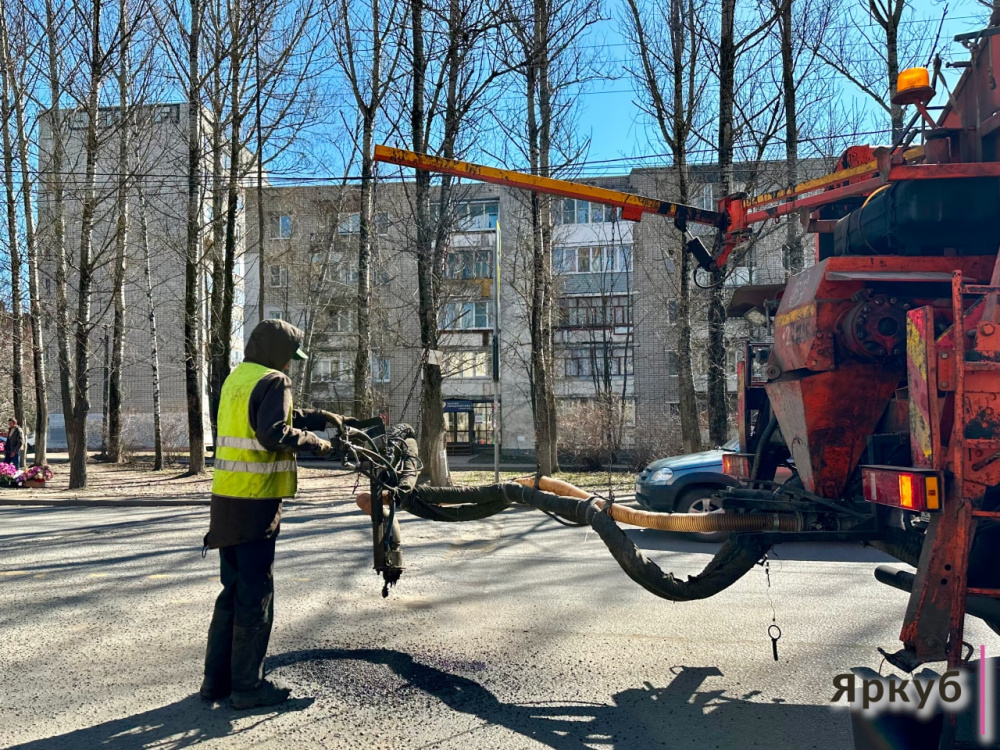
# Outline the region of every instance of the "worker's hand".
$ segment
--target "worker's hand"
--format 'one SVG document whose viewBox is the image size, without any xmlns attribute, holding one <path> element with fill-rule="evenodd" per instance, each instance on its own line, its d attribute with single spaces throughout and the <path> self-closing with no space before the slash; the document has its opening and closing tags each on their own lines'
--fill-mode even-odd
<svg viewBox="0 0 1000 750">
<path fill-rule="evenodd" d="M 345 427 L 350 426 L 356 426 L 360 423 L 355 418 L 341 415 L 327 411 L 322 412 L 328 426 L 334 426 L 342 436 L 346 433 Z"/>
<path fill-rule="evenodd" d="M 320 446 L 313 452 L 316 457 L 324 458 L 330 455 L 334 451 L 334 447 L 332 443 L 324 439 L 320 439 Z"/>
</svg>

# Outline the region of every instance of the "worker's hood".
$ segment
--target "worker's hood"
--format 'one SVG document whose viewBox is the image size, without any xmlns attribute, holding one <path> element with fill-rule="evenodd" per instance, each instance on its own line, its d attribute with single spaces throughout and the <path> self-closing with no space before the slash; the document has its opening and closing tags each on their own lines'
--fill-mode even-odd
<svg viewBox="0 0 1000 750">
<path fill-rule="evenodd" d="M 275 370 L 282 370 L 293 359 L 306 359 L 306 355 L 301 349 L 304 336 L 303 331 L 285 321 L 274 319 L 260 321 L 251 333 L 245 348 L 245 361 L 262 365 Z"/>
</svg>

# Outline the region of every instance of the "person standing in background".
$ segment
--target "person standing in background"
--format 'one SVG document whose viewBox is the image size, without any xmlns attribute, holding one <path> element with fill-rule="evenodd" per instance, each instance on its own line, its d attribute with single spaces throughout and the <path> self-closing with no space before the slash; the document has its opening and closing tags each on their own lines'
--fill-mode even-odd
<svg viewBox="0 0 1000 750">
<path fill-rule="evenodd" d="M 13 464 L 16 469 L 21 469 L 21 455 L 24 445 L 23 433 L 15 418 L 11 418 L 8 422 L 8 434 L 5 446 L 5 463 Z"/>
</svg>

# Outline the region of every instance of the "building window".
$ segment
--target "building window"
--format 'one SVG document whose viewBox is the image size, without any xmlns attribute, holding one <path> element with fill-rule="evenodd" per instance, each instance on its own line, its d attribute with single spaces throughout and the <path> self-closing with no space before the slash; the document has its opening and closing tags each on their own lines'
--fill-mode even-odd
<svg viewBox="0 0 1000 750">
<path fill-rule="evenodd" d="M 268 311 L 268 318 L 278 320 L 282 319 L 282 313 L 280 310 L 272 309 Z"/>
<path fill-rule="evenodd" d="M 566 378 L 575 379 L 586 379 L 605 376 L 616 377 L 633 374 L 632 350 L 617 346 L 607 347 L 600 345 L 577 347 L 567 350 L 564 356 L 564 374 Z"/>
<path fill-rule="evenodd" d="M 680 369 L 678 353 L 675 351 L 666 351 L 666 364 L 667 386 L 675 392 L 679 385 L 679 381 Z"/>
<path fill-rule="evenodd" d="M 492 250 L 484 249 L 474 250 L 456 250 L 448 254 L 445 276 L 450 279 L 481 279 L 492 278 Z"/>
<path fill-rule="evenodd" d="M 354 213 L 349 215 L 344 219 L 342 220 L 338 226 L 338 234 L 345 235 L 358 234 L 360 231 L 360 213 Z"/>
<path fill-rule="evenodd" d="M 357 319 L 356 310 L 343 308 L 331 312 L 331 325 L 330 330 L 334 333 L 353 333 L 357 331 L 357 327 L 356 323 Z"/>
<path fill-rule="evenodd" d="M 457 230 L 462 232 L 495 230 L 497 225 L 499 209 L 499 200 L 460 203 L 456 206 Z"/>
<path fill-rule="evenodd" d="M 701 209 L 714 211 L 718 209 L 717 203 L 714 196 L 714 184 L 705 184 L 700 187 L 695 196 L 692 205 Z"/>
<path fill-rule="evenodd" d="M 744 286 L 752 283 L 752 272 L 750 268 L 746 266 L 737 266 L 727 271 L 724 283 L 726 287 L 733 287 Z"/>
<path fill-rule="evenodd" d="M 341 264 L 337 272 L 337 278 L 341 284 L 356 284 L 359 279 L 359 268 L 350 266 L 346 264 Z"/>
<path fill-rule="evenodd" d="M 568 198 L 555 203 L 553 207 L 553 217 L 556 224 L 566 225 L 571 224 L 606 223 L 616 221 L 618 217 L 618 208 L 576 199 Z"/>
<path fill-rule="evenodd" d="M 439 315 L 439 327 L 443 330 L 473 330 L 490 329 L 492 325 L 491 304 L 488 300 L 465 302 L 450 302 L 442 305 Z"/>
<path fill-rule="evenodd" d="M 600 245 L 596 246 L 585 245 L 557 247 L 553 249 L 553 271 L 561 274 L 626 272 L 632 269 L 632 246 L 622 246 L 612 247 Z"/>
<path fill-rule="evenodd" d="M 270 229 L 271 239 L 289 239 L 292 234 L 292 219 L 291 215 L 276 215 L 271 217 L 270 224 Z"/>
<path fill-rule="evenodd" d="M 469 378 L 483 378 L 491 375 L 489 354 L 484 351 L 450 351 L 445 353 L 445 361 L 442 370 L 442 376 L 462 379 Z"/>
<path fill-rule="evenodd" d="M 283 288 L 288 286 L 288 269 L 282 266 L 276 265 L 270 265 L 270 286 L 274 288 Z"/>
<path fill-rule="evenodd" d="M 372 376 L 373 383 L 390 383 L 391 365 L 390 359 L 372 354 L 370 360 Z"/>
<path fill-rule="evenodd" d="M 340 352 L 317 359 L 311 377 L 312 381 L 325 382 L 344 382 L 350 380 L 352 376 L 352 366 L 347 353 Z"/>
<path fill-rule="evenodd" d="M 631 301 L 628 295 L 614 295 L 610 296 L 579 296 L 563 297 L 557 300 L 558 322 L 559 327 L 616 327 L 632 325 Z"/>
</svg>

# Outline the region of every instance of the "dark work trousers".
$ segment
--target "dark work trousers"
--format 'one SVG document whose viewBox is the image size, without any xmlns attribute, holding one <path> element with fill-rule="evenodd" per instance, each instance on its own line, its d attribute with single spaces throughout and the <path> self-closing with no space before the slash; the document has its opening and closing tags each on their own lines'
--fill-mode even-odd
<svg viewBox="0 0 1000 750">
<path fill-rule="evenodd" d="M 20 452 L 16 454 L 6 456 L 6 462 L 14 465 L 15 469 L 21 469 L 21 457 Z"/>
<path fill-rule="evenodd" d="M 216 688 L 229 686 L 236 692 L 255 690 L 263 678 L 263 666 L 273 622 L 273 566 L 276 536 L 274 537 L 219 549 L 222 590 L 216 601 L 208 636 L 205 667 L 206 683 Z"/>
</svg>

